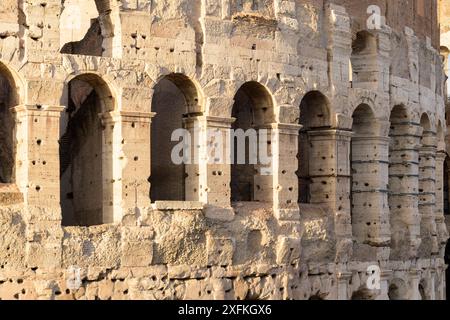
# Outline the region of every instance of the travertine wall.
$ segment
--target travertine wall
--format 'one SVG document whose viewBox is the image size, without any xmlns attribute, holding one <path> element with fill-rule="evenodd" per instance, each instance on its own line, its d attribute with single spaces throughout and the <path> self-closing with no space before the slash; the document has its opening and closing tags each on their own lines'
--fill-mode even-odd
<svg viewBox="0 0 450 320">
<path fill-rule="evenodd" d="M 437 1 L 371 1 L 389 14 L 379 29 L 368 30 L 364 22 L 369 18 L 365 1 L 316 1 L 272 0 L 257 1 L 211 0 L 131 1 L 97 0 L 92 28 L 83 23 L 86 37 L 63 34 L 60 18 L 66 14 L 60 0 L 2 1 L 0 7 L 0 72 L 11 86 L 9 109 L 15 120 L 14 175 L 12 183 L 0 186 L 0 298 L 21 299 L 316 299 L 445 299 L 445 272 L 444 251 L 448 236 L 444 221 L 443 196 L 446 124 L 443 94 L 444 74 L 440 55 Z M 187 164 L 176 188 L 184 187 L 184 201 L 153 201 L 150 189 L 159 184 L 176 183 L 179 170 L 169 170 L 160 179 L 152 179 L 152 162 L 166 156 L 170 148 L 152 149 L 152 127 L 159 118 L 155 106 L 186 108 L 165 115 L 171 123 L 180 123 L 191 132 L 200 127 L 194 148 L 199 152 L 200 164 Z M 221 151 L 216 139 L 206 134 L 208 128 L 225 137 L 229 127 L 248 127 L 248 112 L 240 112 L 243 105 L 251 109 L 252 127 L 270 131 L 269 150 L 274 159 L 268 167 L 254 166 L 253 202 L 234 201 L 232 184 L 249 181 L 249 171 L 239 174 L 228 164 L 207 161 L 209 154 Z M 84 219 L 67 219 L 61 187 L 76 178 L 73 200 L 80 196 L 75 189 L 87 192 L 102 204 L 100 221 L 89 221 L 90 202 L 85 205 Z M 74 141 L 101 157 L 101 171 L 88 151 L 77 167 L 81 173 L 60 178 L 60 167 L 75 164 L 61 152 L 66 142 L 64 131 L 74 118 L 79 132 Z M 374 265 L 380 267 L 380 290 L 367 289 L 368 268 Z M 76 81 L 84 81 L 96 91 L 91 104 L 83 104 L 87 90 L 72 91 Z M 89 106 L 97 106 L 100 130 L 89 130 Z M 163 90 L 172 90 L 171 100 L 182 94 L 185 103 L 153 100 Z M 100 171 L 102 184 L 89 184 Z M 242 89 L 249 102 L 236 95 Z"/>
</svg>

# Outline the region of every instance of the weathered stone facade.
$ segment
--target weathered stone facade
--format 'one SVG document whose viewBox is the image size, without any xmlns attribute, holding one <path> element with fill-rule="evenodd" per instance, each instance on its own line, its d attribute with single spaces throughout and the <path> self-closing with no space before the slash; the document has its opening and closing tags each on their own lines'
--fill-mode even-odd
<svg viewBox="0 0 450 320">
<path fill-rule="evenodd" d="M 439 50 L 438 4 L 446 1 L 257 0 L 200 0 L 135 1 L 89 0 L 1 0 L 0 11 L 0 299 L 445 299 L 445 272 L 444 251 L 448 236 L 444 218 L 444 162 L 446 158 L 444 86 L 445 75 Z M 231 128 L 267 129 L 270 133 L 270 152 L 274 159 L 269 168 L 223 164 L 206 160 L 218 145 L 206 132 L 207 127 L 222 136 Z M 195 147 L 201 163 L 175 166 L 170 162 L 171 132 L 179 128 L 201 127 Z M 383 17 L 378 28 L 367 29 L 368 6 L 378 4 Z M 371 265 L 381 268 L 379 291 L 366 288 Z"/>
</svg>

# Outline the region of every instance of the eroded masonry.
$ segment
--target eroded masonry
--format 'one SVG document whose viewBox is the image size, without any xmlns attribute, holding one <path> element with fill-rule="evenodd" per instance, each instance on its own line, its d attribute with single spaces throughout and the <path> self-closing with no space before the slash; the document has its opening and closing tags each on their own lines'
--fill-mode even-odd
<svg viewBox="0 0 450 320">
<path fill-rule="evenodd" d="M 445 299 L 445 252 L 448 236 L 444 215 L 450 213 L 449 180 L 450 160 L 446 151 L 447 137 L 445 67 L 448 71 L 450 4 L 445 0 L 328 0 L 172 0 L 162 1 L 140 0 L 0 0 L 0 299 Z M 223 147 L 213 138 L 227 133 L 229 129 L 268 130 L 268 148 L 274 160 L 268 169 L 256 164 L 225 164 L 207 160 L 211 150 Z M 177 166 L 171 159 L 173 130 L 201 128 L 195 147 L 202 161 Z M 372 272 L 379 277 L 380 287 L 370 287 Z"/>
</svg>

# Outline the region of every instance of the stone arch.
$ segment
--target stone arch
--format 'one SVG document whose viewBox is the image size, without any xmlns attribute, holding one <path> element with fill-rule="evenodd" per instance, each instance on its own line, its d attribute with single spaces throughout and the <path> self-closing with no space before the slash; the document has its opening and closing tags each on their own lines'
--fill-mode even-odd
<svg viewBox="0 0 450 320">
<path fill-rule="evenodd" d="M 267 202 L 271 202 L 273 198 L 272 193 L 272 183 L 269 176 L 262 175 L 262 167 L 259 162 L 261 155 L 258 142 L 261 138 L 260 129 L 268 129 L 267 125 L 271 124 L 275 121 L 274 102 L 272 95 L 265 86 L 255 81 L 251 81 L 245 83 L 239 88 L 234 97 L 234 102 L 232 110 L 232 117 L 236 119 L 232 126 L 234 134 L 231 138 L 233 151 L 231 171 L 231 202 L 238 202 L 254 201 Z M 269 143 L 266 144 L 269 150 Z M 267 154 L 271 153 L 267 149 Z"/>
<path fill-rule="evenodd" d="M 380 172 L 375 173 L 374 166 L 379 159 L 378 153 L 374 148 L 374 141 L 373 137 L 377 135 L 375 115 L 371 107 L 366 104 L 362 104 L 355 109 L 353 116 L 353 124 L 352 129 L 353 135 L 351 143 L 350 157 L 351 167 L 351 191 L 350 196 L 352 227 L 353 235 L 356 244 L 360 246 L 373 243 L 378 235 L 374 232 L 377 228 L 374 224 L 378 223 L 377 218 L 380 214 L 382 204 L 378 200 L 378 194 L 382 190 L 377 190 L 375 183 L 379 179 Z"/>
<path fill-rule="evenodd" d="M 297 173 L 299 189 L 299 203 L 309 203 L 314 199 L 319 198 L 312 193 L 312 188 L 314 176 L 318 174 L 311 166 L 314 161 L 319 161 L 317 155 L 313 152 L 314 148 L 313 143 L 314 134 L 321 131 L 331 129 L 330 103 L 327 97 L 319 91 L 309 91 L 303 98 L 300 104 L 300 114 L 298 122 L 302 127 L 299 134 L 297 160 L 298 158 L 298 169 Z"/>
<path fill-rule="evenodd" d="M 103 75 L 97 72 L 91 71 L 79 70 L 78 72 L 70 74 L 65 81 L 65 87 L 64 89 L 66 94 L 70 95 L 70 83 L 73 85 L 74 81 L 85 83 L 79 85 L 86 87 L 85 91 L 90 91 L 94 90 L 100 101 L 101 109 L 102 113 L 110 112 L 118 110 L 118 96 L 114 89 L 114 87 L 111 82 L 107 80 L 106 76 Z M 67 104 L 68 100 L 65 101 L 63 97 L 62 102 L 63 104 Z M 70 96 L 68 97 L 70 100 Z"/>
<path fill-rule="evenodd" d="M 390 111 L 385 99 L 372 90 L 358 88 L 351 91 L 349 95 L 349 110 L 348 114 L 352 115 L 359 106 L 364 105 L 368 105 L 372 110 L 375 118 L 379 119 L 379 121 L 387 121 L 389 112 Z M 385 132 L 379 132 L 384 133 Z"/>
<path fill-rule="evenodd" d="M 75 225 L 88 226 L 101 224 L 112 219 L 105 204 L 112 202 L 112 192 L 113 170 L 112 166 L 113 150 L 112 132 L 114 128 L 112 124 L 107 124 L 111 111 L 115 110 L 115 100 L 111 89 L 101 77 L 92 73 L 84 73 L 70 78 L 67 83 L 67 107 L 66 112 L 62 119 L 62 134 L 60 140 L 60 169 L 61 201 L 63 220 L 63 225 Z"/>
<path fill-rule="evenodd" d="M 330 116 L 330 120 L 333 124 L 334 120 L 333 118 L 335 112 L 340 112 L 334 109 L 335 105 L 331 104 L 331 100 L 332 94 L 329 87 L 324 85 L 320 85 L 316 84 L 312 85 L 304 83 L 299 83 L 298 86 L 299 87 L 298 92 L 294 93 L 292 97 L 292 105 L 298 108 L 304 99 L 306 95 L 314 93 L 319 93 L 324 96 L 328 103 L 329 112 Z M 298 119 L 296 119 L 296 123 L 298 123 Z"/>
<path fill-rule="evenodd" d="M 11 66 L 6 62 L 0 60 L 0 74 L 7 79 L 10 84 L 11 88 L 12 95 L 10 101 L 13 106 L 19 105 L 25 103 L 26 97 L 25 89 L 26 87 L 25 83 L 20 74 L 14 70 L 12 66 Z"/>
<path fill-rule="evenodd" d="M 15 182 L 16 140 L 14 136 L 15 128 L 15 121 L 13 113 L 11 109 L 22 102 L 23 98 L 21 87 L 20 78 L 6 65 L 0 62 L 0 184 L 9 184 Z"/>
<path fill-rule="evenodd" d="M 201 88 L 197 81 L 191 77 L 184 74 L 178 73 L 168 73 L 170 74 L 161 75 L 158 79 L 154 84 L 153 89 L 162 81 L 165 80 L 169 81 L 175 85 L 179 89 L 183 96 L 185 100 L 187 111 L 187 113 L 194 114 L 202 114 L 204 111 L 205 102 L 203 93 Z"/>
<path fill-rule="evenodd" d="M 188 200 L 195 201 L 199 200 L 200 191 L 199 186 L 199 176 L 197 146 L 192 144 L 196 135 L 197 117 L 203 114 L 202 96 L 195 83 L 188 76 L 174 73 L 161 77 L 154 87 L 151 110 L 155 113 L 151 128 L 151 176 L 150 180 L 151 186 L 151 201 L 183 201 Z M 172 159 L 172 151 L 180 145 L 180 141 L 172 141 L 172 136 L 177 130 L 181 130 L 175 139 L 182 139 L 185 147 L 182 152 L 177 154 L 181 159 Z"/>
</svg>

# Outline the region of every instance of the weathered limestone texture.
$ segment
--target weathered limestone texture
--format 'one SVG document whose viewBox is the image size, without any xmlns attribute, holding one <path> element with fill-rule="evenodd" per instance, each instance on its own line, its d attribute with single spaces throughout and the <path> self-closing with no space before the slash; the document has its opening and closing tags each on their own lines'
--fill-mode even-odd
<svg viewBox="0 0 450 320">
<path fill-rule="evenodd" d="M 450 8 L 448 0 L 304 0 L 133 0 L 0 0 L 0 299 L 420 299 L 443 300 L 446 295 L 444 251 L 449 236 L 443 215 L 449 212 L 449 169 L 444 62 L 448 61 Z M 215 160 L 232 151 L 221 144 L 231 128 L 265 132 L 271 164 L 231 164 Z M 184 127 L 194 139 L 192 149 L 200 161 L 181 164 L 171 163 L 172 131 Z M 380 10 L 379 25 L 368 24 L 374 13 L 366 8 L 376 4 Z M 441 47 L 438 16 L 443 22 Z"/>
</svg>

